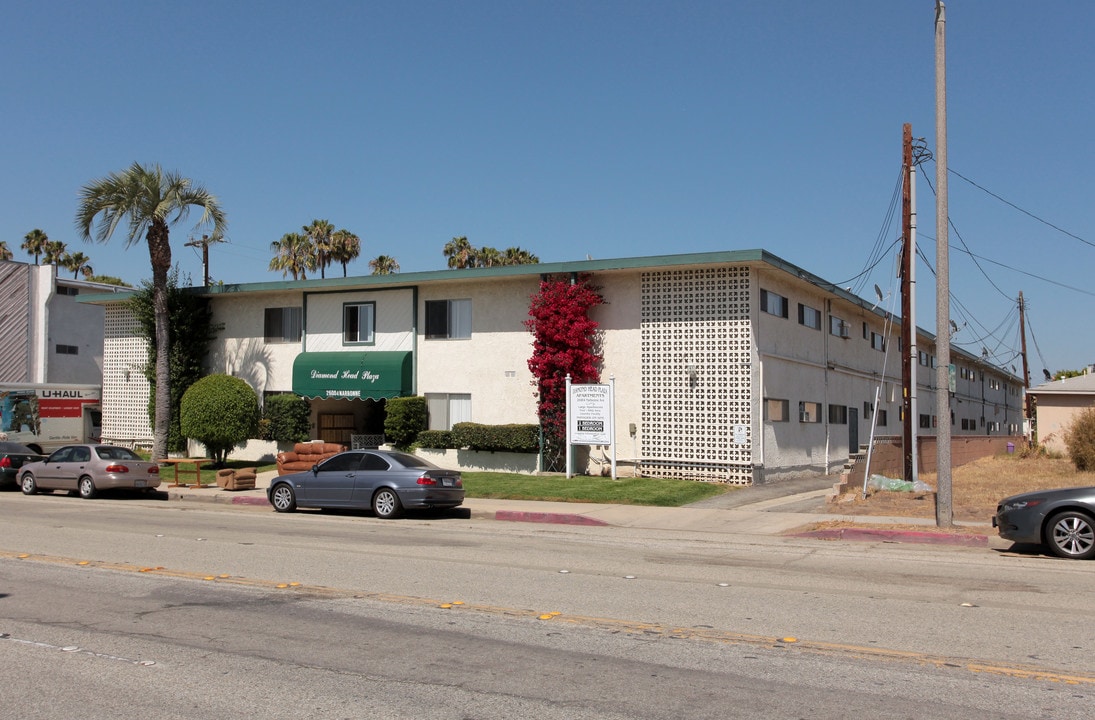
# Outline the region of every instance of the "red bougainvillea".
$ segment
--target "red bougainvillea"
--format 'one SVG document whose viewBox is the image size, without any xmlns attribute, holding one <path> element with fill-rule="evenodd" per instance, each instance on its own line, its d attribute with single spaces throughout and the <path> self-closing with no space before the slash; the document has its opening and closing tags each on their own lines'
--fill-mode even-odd
<svg viewBox="0 0 1095 720">
<path fill-rule="evenodd" d="M 573 383 L 593 383 L 599 381 L 602 356 L 598 354 L 597 323 L 588 317 L 592 308 L 605 302 L 597 289 L 589 285 L 588 278 L 568 279 L 549 279 L 541 281 L 539 293 L 531 297 L 529 319 L 524 323 L 534 337 L 532 355 L 528 362 L 529 369 L 536 378 L 539 400 L 538 413 L 545 440 L 545 456 L 550 466 L 557 466 L 561 461 L 560 455 L 565 449 L 565 413 L 566 375 L 570 375 Z"/>
</svg>

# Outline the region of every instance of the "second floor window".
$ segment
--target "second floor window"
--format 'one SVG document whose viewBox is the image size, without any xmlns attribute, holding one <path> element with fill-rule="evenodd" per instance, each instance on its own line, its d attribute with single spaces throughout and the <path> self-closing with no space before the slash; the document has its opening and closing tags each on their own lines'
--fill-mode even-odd
<svg viewBox="0 0 1095 720">
<path fill-rule="evenodd" d="M 264 339 L 266 343 L 281 343 L 300 342 L 302 334 L 302 307 L 281 307 L 279 308 L 266 308 L 264 314 Z"/>
<path fill-rule="evenodd" d="M 370 344 L 375 342 L 374 332 L 375 320 L 375 303 L 352 303 L 344 305 L 343 330 L 343 343 L 348 344 Z"/>
<path fill-rule="evenodd" d="M 471 300 L 467 299 L 455 300 L 425 301 L 425 335 L 427 339 L 467 339 L 471 338 L 472 313 Z"/>
</svg>

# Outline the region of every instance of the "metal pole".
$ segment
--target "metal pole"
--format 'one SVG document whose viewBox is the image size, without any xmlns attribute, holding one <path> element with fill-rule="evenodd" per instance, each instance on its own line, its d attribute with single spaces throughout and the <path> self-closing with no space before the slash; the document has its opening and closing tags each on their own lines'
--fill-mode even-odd
<svg viewBox="0 0 1095 720">
<path fill-rule="evenodd" d="M 946 109 L 945 7 L 942 0 L 937 0 L 935 28 L 936 142 L 936 182 L 937 190 L 936 219 L 936 261 L 937 283 L 936 306 L 937 363 L 936 372 L 936 424 L 937 458 L 936 520 L 938 527 L 949 527 L 953 525 L 951 473 L 951 421 L 949 383 L 950 347 L 948 215 Z"/>
<path fill-rule="evenodd" d="M 616 425 L 615 402 L 615 380 L 614 375 L 610 375 L 609 383 L 610 385 L 609 408 L 609 413 L 611 421 L 611 476 L 613 480 L 617 480 L 617 456 Z"/>
<path fill-rule="evenodd" d="M 572 469 L 572 452 L 571 433 L 570 412 L 569 408 L 571 396 L 571 375 L 568 373 L 565 378 L 565 442 L 566 446 L 565 451 L 566 478 L 571 478 L 573 474 Z"/>
</svg>

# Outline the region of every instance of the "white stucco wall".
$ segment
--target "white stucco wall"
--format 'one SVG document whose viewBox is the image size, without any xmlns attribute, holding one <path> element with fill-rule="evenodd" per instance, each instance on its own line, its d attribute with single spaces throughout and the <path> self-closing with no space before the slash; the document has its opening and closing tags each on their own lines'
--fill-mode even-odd
<svg viewBox="0 0 1095 720">
<path fill-rule="evenodd" d="M 413 292 L 409 287 L 385 291 L 310 293 L 305 298 L 305 352 L 371 351 L 411 351 L 414 347 L 414 307 Z M 373 303 L 375 307 L 375 341 L 371 344 L 343 344 L 343 311 L 344 305 L 353 303 Z"/>
<path fill-rule="evenodd" d="M 260 396 L 267 391 L 291 391 L 293 361 L 302 349 L 302 343 L 265 343 L 264 338 L 265 308 L 286 307 L 302 307 L 304 294 L 296 290 L 278 293 L 217 297 L 212 300 L 213 322 L 223 325 L 210 349 L 208 367 L 211 373 L 226 373 L 242 378 L 252 386 Z"/>
</svg>

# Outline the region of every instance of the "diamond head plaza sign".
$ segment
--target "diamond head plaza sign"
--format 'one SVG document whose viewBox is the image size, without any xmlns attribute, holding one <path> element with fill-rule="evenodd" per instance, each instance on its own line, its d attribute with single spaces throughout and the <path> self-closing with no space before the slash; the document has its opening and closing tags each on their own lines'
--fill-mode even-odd
<svg viewBox="0 0 1095 720">
<path fill-rule="evenodd" d="M 616 479 L 617 473 L 614 410 L 614 376 L 610 377 L 609 384 L 572 384 L 569 373 L 566 377 L 566 413 L 567 417 L 566 458 L 567 478 L 572 477 L 573 445 L 611 446 L 611 478 Z"/>
</svg>

